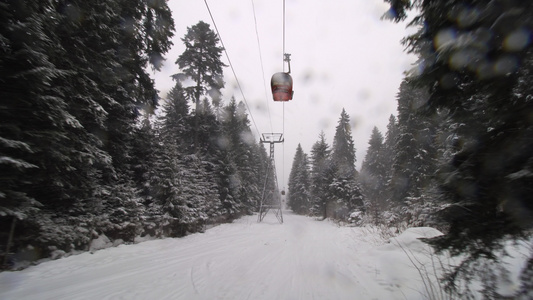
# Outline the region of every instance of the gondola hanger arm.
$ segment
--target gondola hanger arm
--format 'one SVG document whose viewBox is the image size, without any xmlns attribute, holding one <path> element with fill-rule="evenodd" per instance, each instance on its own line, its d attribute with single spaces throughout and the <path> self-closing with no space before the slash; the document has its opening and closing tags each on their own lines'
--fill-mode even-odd
<svg viewBox="0 0 533 300">
<path fill-rule="evenodd" d="M 288 72 L 290 75 L 291 71 L 290 63 L 291 59 L 290 58 L 291 54 L 285 53 L 284 54 L 284 61 L 287 62 L 288 66 Z"/>
</svg>

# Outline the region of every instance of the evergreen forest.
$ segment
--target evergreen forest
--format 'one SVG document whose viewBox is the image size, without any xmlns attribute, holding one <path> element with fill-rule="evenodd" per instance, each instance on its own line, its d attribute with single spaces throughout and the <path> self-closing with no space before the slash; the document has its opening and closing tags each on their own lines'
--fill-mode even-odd
<svg viewBox="0 0 533 300">
<path fill-rule="evenodd" d="M 187 47 L 176 62 L 175 85 L 169 93 L 160 98 L 148 71 L 159 69 L 170 46 L 175 25 L 166 1 L 135 1 L 114 0 L 110 1 L 1 1 L 0 115 L 0 236 L 3 262 L 8 268 L 11 260 L 33 260 L 49 257 L 57 258 L 72 252 L 89 250 L 91 241 L 104 234 L 114 244 L 134 242 L 137 237 L 178 237 L 257 211 L 269 161 L 265 148 L 253 138 L 244 104 L 232 98 L 224 100 L 219 90 L 224 87 L 219 39 L 207 23 L 201 22 L 190 27 L 182 41 Z M 192 78 L 195 85 L 183 87 L 182 82 Z"/>
<path fill-rule="evenodd" d="M 186 49 L 175 62 L 174 86 L 168 94 L 160 96 L 149 73 L 161 69 L 176 26 L 166 0 L 50 1 L 1 1 L 0 8 L 0 257 L 5 268 L 15 259 L 59 258 L 72 253 L 89 250 L 92 241 L 104 235 L 116 244 L 133 243 L 138 238 L 180 237 L 258 211 L 264 186 L 274 186 L 274 176 L 265 147 L 253 137 L 245 103 L 220 92 L 224 88 L 221 40 L 208 24 L 202 21 L 190 26 L 182 40 Z M 373 129 L 361 170 L 356 170 L 356 155 L 349 116 L 343 108 L 331 142 L 322 131 L 310 150 L 297 147 L 288 181 L 287 206 L 295 213 L 357 225 L 373 225 L 400 230 L 410 227 L 433 226 L 446 234 L 426 241 L 438 251 L 448 251 L 465 259 L 443 278 L 448 290 L 459 292 L 456 282 L 469 280 L 475 273 L 486 272 L 485 297 L 489 299 L 499 298 L 492 285 L 498 271 L 489 266 L 505 255 L 504 243 L 530 238 L 533 222 L 533 3 L 529 1 L 499 0 L 383 0 L 392 7 L 384 17 L 395 23 L 415 14 L 410 25 L 418 30 L 403 40 L 406 50 L 418 57 L 417 67 L 405 75 L 396 98 L 398 115 L 391 115 L 386 132 Z M 533 250 L 521 274 L 523 299 L 533 291 Z M 468 291 L 461 290 L 457 298 L 468 299 Z"/>
</svg>

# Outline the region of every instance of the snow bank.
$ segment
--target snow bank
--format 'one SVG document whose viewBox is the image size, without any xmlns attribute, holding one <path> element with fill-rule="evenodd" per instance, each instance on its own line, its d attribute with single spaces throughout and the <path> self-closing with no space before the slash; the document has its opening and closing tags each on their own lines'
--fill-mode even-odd
<svg viewBox="0 0 533 300">
<path fill-rule="evenodd" d="M 440 280 L 444 274 L 452 271 L 452 266 L 458 266 L 465 259 L 464 255 L 452 257 L 445 251 L 437 255 L 431 247 L 420 240 L 422 238 L 430 238 L 442 235 L 438 230 L 426 227 L 408 229 L 398 236 L 390 239 L 388 244 L 376 248 L 380 268 L 388 270 L 384 275 L 387 282 L 392 282 L 403 290 L 407 288 L 418 291 L 424 299 L 438 299 L 451 298 L 444 293 L 444 287 Z M 474 271 L 474 277 L 465 282 L 459 282 L 460 289 L 466 287 L 472 292 L 474 297 L 482 298 L 481 291 L 484 284 L 491 284 L 500 295 L 512 298 L 520 289 L 520 274 L 530 254 L 533 239 L 526 241 L 518 241 L 511 239 L 506 242 L 501 254 L 499 263 L 489 260 L 479 260 Z M 496 277 L 492 283 L 486 283 L 487 267 L 496 272 Z"/>
<path fill-rule="evenodd" d="M 443 233 L 434 228 L 426 227 L 416 227 L 414 228 L 409 228 L 407 229 L 397 237 L 391 239 L 390 243 L 398 247 L 402 247 L 410 251 L 425 252 L 429 246 L 419 239 L 426 238 L 430 238 L 438 236 L 443 235 Z"/>
<path fill-rule="evenodd" d="M 113 244 L 109 238 L 106 235 L 102 234 L 97 238 L 92 240 L 89 247 L 89 251 L 92 252 L 103 249 L 108 248 L 113 246 Z"/>
<path fill-rule="evenodd" d="M 404 299 L 430 299 L 436 295 L 427 286 L 437 286 L 439 277 L 442 271 L 434 264 L 436 259 L 430 246 L 421 241 L 420 238 L 429 238 L 441 235 L 443 234 L 434 228 L 424 227 L 410 228 L 406 230 L 398 236 L 390 239 L 388 244 L 377 247 L 375 253 L 378 263 L 378 268 L 383 271 L 382 276 L 384 281 L 389 283 L 396 290 L 402 293 L 409 293 L 412 295 Z"/>
</svg>

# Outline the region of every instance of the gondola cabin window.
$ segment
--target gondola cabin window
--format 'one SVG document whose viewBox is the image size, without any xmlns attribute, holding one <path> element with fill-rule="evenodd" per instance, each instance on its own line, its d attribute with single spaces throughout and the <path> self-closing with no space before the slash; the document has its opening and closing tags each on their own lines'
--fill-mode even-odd
<svg viewBox="0 0 533 300">
<path fill-rule="evenodd" d="M 271 83 L 271 88 L 273 96 L 274 101 L 287 101 L 292 100 L 293 94 L 294 93 L 293 88 L 293 83 L 292 78 L 289 73 L 281 72 L 276 73 L 272 76 Z"/>
</svg>

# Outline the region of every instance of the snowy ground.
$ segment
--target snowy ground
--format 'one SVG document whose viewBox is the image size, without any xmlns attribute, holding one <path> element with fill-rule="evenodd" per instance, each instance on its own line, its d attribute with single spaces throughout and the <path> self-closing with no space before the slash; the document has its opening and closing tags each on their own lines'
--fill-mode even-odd
<svg viewBox="0 0 533 300">
<path fill-rule="evenodd" d="M 263 223 L 256 223 L 256 216 L 248 216 L 229 224 L 221 225 L 200 233 L 181 238 L 149 241 L 134 245 L 124 245 L 47 262 L 21 271 L 0 273 L 0 299 L 250 299 L 427 299 L 423 281 L 404 250 L 411 255 L 417 255 L 420 261 L 429 260 L 428 249 L 415 238 L 425 235 L 434 235 L 436 231 L 428 228 L 411 230 L 395 241 L 401 241 L 403 246 L 398 248 L 397 243 L 386 244 L 375 231 L 363 228 L 339 227 L 329 221 L 320 221 L 284 212 L 285 223 L 280 226 L 272 213 L 268 214 Z"/>
</svg>

